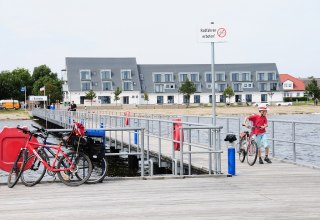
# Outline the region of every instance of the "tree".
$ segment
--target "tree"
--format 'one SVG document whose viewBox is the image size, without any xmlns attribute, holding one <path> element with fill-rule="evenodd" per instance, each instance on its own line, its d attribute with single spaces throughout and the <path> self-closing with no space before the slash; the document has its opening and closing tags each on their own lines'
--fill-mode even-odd
<svg viewBox="0 0 320 220">
<path fill-rule="evenodd" d="M 43 77 L 48 76 L 51 74 L 52 74 L 51 69 L 45 65 L 41 65 L 39 66 L 34 68 L 32 76 L 32 81 L 35 82 L 39 79 Z"/>
<path fill-rule="evenodd" d="M 96 99 L 96 94 L 92 89 L 90 90 L 86 93 L 85 94 L 85 98 L 90 100 L 91 104 L 92 107 L 92 101 L 95 97 Z"/>
<path fill-rule="evenodd" d="M 190 81 L 187 77 L 186 81 L 185 81 L 182 83 L 180 88 L 179 88 L 178 92 L 183 94 L 186 97 L 187 101 L 187 107 L 189 106 L 190 100 L 190 95 L 195 93 L 196 91 L 196 87 L 192 81 Z"/>
<path fill-rule="evenodd" d="M 312 79 L 306 87 L 305 89 L 306 93 L 314 99 L 317 98 L 319 99 L 320 97 L 320 90 L 317 84 L 317 82 L 312 76 Z"/>
<path fill-rule="evenodd" d="M 226 89 L 225 89 L 223 93 L 224 97 L 228 98 L 229 100 L 229 104 L 230 102 L 231 97 L 235 96 L 234 95 L 234 92 L 232 88 L 229 86 L 228 85 Z M 227 100 L 228 99 L 225 99 L 225 104 Z"/>
<path fill-rule="evenodd" d="M 145 90 L 144 92 L 144 101 L 148 102 L 147 103 L 148 105 L 149 98 L 148 94 Z"/>
<path fill-rule="evenodd" d="M 24 100 L 25 98 L 25 93 L 20 91 L 21 87 L 22 87 L 26 86 L 27 90 L 27 96 L 31 94 L 31 87 L 32 85 L 31 80 L 31 76 L 28 70 L 23 68 L 18 68 L 12 71 L 13 72 L 5 71 L 0 73 L 0 99 L 16 99 L 20 101 Z"/>
<path fill-rule="evenodd" d="M 122 91 L 118 86 L 114 92 L 114 101 L 116 101 L 116 105 L 117 105 L 117 101 L 120 100 L 120 97 L 119 97 L 122 92 Z"/>
</svg>

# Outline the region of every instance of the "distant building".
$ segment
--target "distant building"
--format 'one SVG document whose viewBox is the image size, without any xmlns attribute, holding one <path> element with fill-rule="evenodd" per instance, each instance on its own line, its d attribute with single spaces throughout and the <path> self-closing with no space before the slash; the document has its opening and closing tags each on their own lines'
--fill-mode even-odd
<svg viewBox="0 0 320 220">
<path fill-rule="evenodd" d="M 283 96 L 286 97 L 304 97 L 305 85 L 303 81 L 288 74 L 280 74 L 280 80 L 283 86 L 283 92 L 284 92 Z"/>
<path fill-rule="evenodd" d="M 84 104 L 84 99 L 85 93 L 91 89 L 97 94 L 97 103 L 106 104 L 115 104 L 114 97 L 114 92 L 118 86 L 122 90 L 119 103 L 124 104 L 147 104 L 143 96 L 144 92 L 148 93 L 149 99 L 148 104 L 181 104 L 186 103 L 186 99 L 183 95 L 178 93 L 178 89 L 187 78 L 195 84 L 197 90 L 190 98 L 190 104 L 206 104 L 212 102 L 212 85 L 211 64 L 203 64 L 137 64 L 135 58 L 81 58 L 71 57 L 66 59 L 66 69 L 64 78 L 65 84 L 63 88 L 64 92 L 64 100 L 69 101 L 73 100 L 78 104 Z M 215 76 L 216 102 L 224 103 L 226 100 L 222 92 L 230 85 L 236 95 L 229 100 L 232 103 L 283 101 L 283 90 L 276 64 L 272 63 L 260 63 L 258 64 L 215 64 Z"/>
</svg>

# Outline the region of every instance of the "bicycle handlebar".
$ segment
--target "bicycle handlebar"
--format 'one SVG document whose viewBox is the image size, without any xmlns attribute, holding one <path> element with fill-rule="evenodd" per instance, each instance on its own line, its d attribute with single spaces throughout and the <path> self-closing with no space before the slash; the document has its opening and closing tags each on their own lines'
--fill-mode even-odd
<svg viewBox="0 0 320 220">
<path fill-rule="evenodd" d="M 249 129 L 257 128 L 260 129 L 264 129 L 260 126 L 254 126 L 243 124 L 241 125 L 244 126 L 248 128 Z"/>
<path fill-rule="evenodd" d="M 18 124 L 17 129 L 18 129 L 22 131 L 23 133 L 28 134 L 31 136 L 33 136 L 37 138 L 38 137 L 44 138 L 45 140 L 46 137 L 44 135 L 36 133 L 38 131 L 34 132 L 36 131 L 30 131 L 25 128 L 18 127 L 20 126 Z"/>
</svg>

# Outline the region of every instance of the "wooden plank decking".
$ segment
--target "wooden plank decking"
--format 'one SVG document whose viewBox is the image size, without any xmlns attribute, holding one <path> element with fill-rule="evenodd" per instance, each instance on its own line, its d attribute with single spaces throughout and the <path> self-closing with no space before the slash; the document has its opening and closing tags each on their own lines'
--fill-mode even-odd
<svg viewBox="0 0 320 220">
<path fill-rule="evenodd" d="M 1 219 L 57 219 L 65 218 L 72 219 L 182 219 L 292 219 L 320 219 L 320 170 L 278 161 L 274 159 L 272 164 L 257 164 L 251 167 L 247 163 L 240 164 L 237 158 L 237 175 L 233 177 L 227 177 L 223 175 L 207 175 L 192 177 L 183 177 L 170 175 L 165 177 L 125 178 L 106 179 L 103 183 L 92 185 L 85 184 L 78 187 L 69 187 L 57 181 L 44 183 L 29 188 L 19 184 L 10 190 L 5 184 L 0 184 L 0 213 Z M 206 159 L 207 155 L 195 156 L 193 163 L 202 166 L 207 166 Z M 163 141 L 162 153 L 171 156 L 171 144 Z M 227 162 L 226 151 L 222 155 L 222 172 L 226 175 L 227 168 Z M 150 143 L 155 149 L 158 142 L 154 139 Z M 2 178 L 0 182 L 5 182 Z"/>
<path fill-rule="evenodd" d="M 103 184 L 90 185 L 86 184 L 78 187 L 70 187 L 58 182 L 44 183 L 28 188 L 20 184 L 10 190 L 6 185 L 0 185 L 0 213 L 1 219 L 59 219 L 63 217 L 70 219 L 86 219 L 90 218 L 101 219 L 320 219 L 320 175 L 318 170 L 275 161 L 271 164 L 257 165 L 252 167 L 246 166 L 238 168 L 238 175 L 233 177 L 224 177 L 206 176 L 195 178 L 177 178 L 171 177 L 162 179 L 158 178 L 143 180 L 136 178 L 106 180 Z"/>
<path fill-rule="evenodd" d="M 320 170 L 307 167 L 299 166 L 274 160 L 272 164 L 257 164 L 252 167 L 245 163 L 241 164 L 237 161 L 237 175 L 233 177 L 226 177 L 226 175 L 208 175 L 193 177 L 182 177 L 170 175 L 166 177 L 127 178 L 119 179 L 107 179 L 101 184 L 90 185 L 86 184 L 76 187 L 69 187 L 57 181 L 40 184 L 30 188 L 24 186 L 20 184 L 11 189 L 4 184 L 0 184 L 0 219 L 61 219 L 62 217 L 70 219 L 87 219 L 91 218 L 100 219 L 320 219 Z M 226 174 L 227 166 L 226 153 L 222 153 L 222 171 Z M 162 152 L 170 154 L 170 147 L 164 147 Z M 202 158 L 197 158 L 196 162 Z"/>
</svg>

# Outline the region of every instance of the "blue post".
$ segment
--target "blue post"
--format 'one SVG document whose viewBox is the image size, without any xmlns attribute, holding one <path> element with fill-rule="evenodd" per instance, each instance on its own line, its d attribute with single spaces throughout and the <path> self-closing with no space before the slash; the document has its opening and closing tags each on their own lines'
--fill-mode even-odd
<svg viewBox="0 0 320 220">
<path fill-rule="evenodd" d="M 134 130 L 134 144 L 138 144 L 138 131 L 136 130 Z"/>
<path fill-rule="evenodd" d="M 72 117 L 68 116 L 68 124 L 71 125 L 71 118 Z"/>
<path fill-rule="evenodd" d="M 232 175 L 236 175 L 235 164 L 235 148 L 232 146 L 231 145 L 228 149 L 228 173 Z"/>
</svg>

